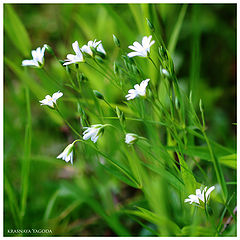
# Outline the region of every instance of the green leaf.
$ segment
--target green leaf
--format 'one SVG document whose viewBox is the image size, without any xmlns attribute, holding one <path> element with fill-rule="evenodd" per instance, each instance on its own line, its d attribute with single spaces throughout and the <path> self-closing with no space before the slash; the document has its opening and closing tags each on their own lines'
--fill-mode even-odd
<svg viewBox="0 0 240 240">
<path fill-rule="evenodd" d="M 174 234 L 178 234 L 180 233 L 180 229 L 177 224 L 172 221 L 169 219 L 165 217 L 159 216 L 161 215 L 156 215 L 156 214 L 146 209 L 139 207 L 136 208 L 139 210 L 126 210 L 125 212 L 129 214 L 134 214 L 132 215 L 138 216 L 148 221 L 157 225 L 161 229 L 162 226 L 167 225 L 172 232 Z"/>
<path fill-rule="evenodd" d="M 221 166 L 218 159 L 215 154 L 211 144 L 205 132 L 203 130 L 203 134 L 205 138 L 206 142 L 208 146 L 209 151 L 213 165 L 214 167 L 218 182 L 221 186 L 223 200 L 226 201 L 228 195 L 228 191 L 226 183 Z"/>
<path fill-rule="evenodd" d="M 180 12 L 176 23 L 174 27 L 174 29 L 171 35 L 168 46 L 168 49 L 171 55 L 174 51 L 176 46 L 180 31 L 185 15 L 187 9 L 187 5 L 185 3 L 182 7 Z"/>
<path fill-rule="evenodd" d="M 178 236 L 202 236 L 200 237 L 209 236 L 214 236 L 215 232 L 213 229 L 200 226 L 186 226 L 181 229 L 181 234 Z"/>
<path fill-rule="evenodd" d="M 49 201 L 46 207 L 43 219 L 45 220 L 43 221 L 47 221 L 49 218 L 55 203 L 58 196 L 59 196 L 59 192 L 61 191 L 58 190 L 55 192 L 54 193 L 49 200 Z"/>
<path fill-rule="evenodd" d="M 139 188 L 137 184 L 133 181 L 130 180 L 118 170 L 114 166 L 110 165 L 101 164 L 100 166 L 109 173 L 114 176 L 118 179 L 126 183 L 126 184 L 135 188 Z"/>
<path fill-rule="evenodd" d="M 232 155 L 228 155 L 220 157 L 219 158 L 219 162 L 224 165 L 225 165 L 234 169 L 237 169 L 237 154 L 230 154 Z"/>
<path fill-rule="evenodd" d="M 29 55 L 31 48 L 31 42 L 29 38 L 28 34 L 23 24 L 15 12 L 13 8 L 10 4 L 4 4 L 4 28 L 7 34 L 7 35 L 15 46 L 25 57 L 29 56 Z"/>
<path fill-rule="evenodd" d="M 29 185 L 29 178 L 30 170 L 31 156 L 32 134 L 32 125 L 30 100 L 29 91 L 28 87 L 26 87 L 26 118 L 27 120 L 25 128 L 24 152 L 24 157 L 21 162 L 22 166 L 21 167 L 21 206 L 20 214 L 22 220 L 25 214 L 27 206 L 27 200 Z"/>
<path fill-rule="evenodd" d="M 186 192 L 188 193 L 192 193 L 195 192 L 196 186 L 196 181 L 194 176 L 191 170 L 188 166 L 186 162 L 181 156 L 181 155 L 177 153 L 181 167 L 181 172 L 183 181 L 186 188 Z"/>
<path fill-rule="evenodd" d="M 142 164 L 154 172 L 159 174 L 162 177 L 173 187 L 179 190 L 183 189 L 184 186 L 182 180 L 177 177 L 173 174 L 165 169 L 164 167 L 151 164 L 142 162 L 140 163 Z"/>
<path fill-rule="evenodd" d="M 213 145 L 213 148 L 215 152 L 216 156 L 221 164 L 231 168 L 236 169 L 237 165 L 237 157 L 236 153 L 231 154 L 227 154 L 230 152 L 228 150 L 224 149 L 221 148 L 216 145 Z M 203 160 L 211 161 L 211 157 L 208 150 L 207 146 L 188 146 L 187 149 L 183 149 L 183 153 L 191 157 L 197 157 Z M 172 147 L 168 147 L 168 149 L 175 150 L 177 150 L 177 148 Z"/>
<path fill-rule="evenodd" d="M 16 193 L 13 189 L 8 180 L 7 176 L 5 176 L 4 179 L 4 185 L 5 193 L 9 200 L 10 210 L 12 214 L 14 221 L 16 227 L 19 226 L 20 214 L 19 207 L 17 201 L 17 196 L 15 195 Z"/>
</svg>

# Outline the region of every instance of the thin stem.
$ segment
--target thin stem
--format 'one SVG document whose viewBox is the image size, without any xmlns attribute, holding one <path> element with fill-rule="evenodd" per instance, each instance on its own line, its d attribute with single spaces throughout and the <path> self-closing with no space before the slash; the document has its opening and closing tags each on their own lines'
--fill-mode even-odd
<svg viewBox="0 0 240 240">
<path fill-rule="evenodd" d="M 106 104 L 107 104 L 115 113 L 116 111 L 106 99 L 105 98 L 103 99 Z"/>
<path fill-rule="evenodd" d="M 71 129 L 75 134 L 81 138 L 83 137 L 76 131 L 78 130 L 75 130 L 69 122 L 68 122 L 60 111 L 58 107 L 57 106 L 56 104 L 55 107 L 56 111 L 57 111 L 64 121 Z"/>
<path fill-rule="evenodd" d="M 46 71 L 45 67 L 42 67 L 41 70 L 45 73 L 48 78 L 52 80 L 60 87 L 62 86 L 54 79 L 56 78 L 51 77 L 49 73 Z"/>
<path fill-rule="evenodd" d="M 158 72 L 158 68 L 151 57 L 149 55 L 148 59 L 152 62 Z"/>
</svg>

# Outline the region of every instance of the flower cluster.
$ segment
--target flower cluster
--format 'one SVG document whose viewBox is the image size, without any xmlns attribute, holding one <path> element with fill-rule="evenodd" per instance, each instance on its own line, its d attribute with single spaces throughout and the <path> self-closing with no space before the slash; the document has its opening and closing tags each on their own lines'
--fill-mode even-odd
<svg viewBox="0 0 240 240">
<path fill-rule="evenodd" d="M 85 62 L 85 57 L 89 57 L 94 58 L 96 54 L 102 56 L 107 54 L 103 47 L 102 41 L 93 40 L 95 41 L 88 41 L 88 43 L 84 45 L 80 48 L 78 41 L 72 42 L 72 47 L 75 54 L 67 54 L 66 58 L 64 61 L 63 66 Z M 127 54 L 129 58 L 137 56 L 144 57 L 149 57 L 150 51 L 150 47 L 156 42 L 151 40 L 153 36 L 144 36 L 142 39 L 142 44 L 135 41 L 132 46 L 129 46 L 129 48 L 135 51 Z M 38 68 L 42 68 L 44 64 L 44 54 L 46 49 L 49 52 L 54 54 L 50 46 L 49 47 L 46 43 L 42 48 L 38 47 L 37 49 L 32 51 L 32 60 L 22 60 L 22 66 L 32 66 Z M 104 129 L 108 124 L 103 125 L 101 124 L 96 124 L 89 127 L 84 127 L 83 140 L 91 139 L 92 142 L 96 143 L 98 139 L 103 133 Z M 150 80 L 151 79 L 145 79 L 139 84 L 135 84 L 133 89 L 130 89 L 126 97 L 127 100 L 131 100 L 140 97 L 146 97 L 146 89 Z M 40 101 L 41 105 L 45 105 L 53 109 L 57 109 L 59 111 L 57 107 L 57 100 L 64 95 L 59 91 L 50 96 L 51 95 L 46 95 L 44 99 Z M 74 144 L 77 140 L 76 139 L 73 143 L 68 145 L 64 150 L 57 158 L 61 158 L 67 162 L 73 163 L 73 150 Z M 125 144 L 131 145 L 135 143 L 139 138 L 136 134 L 130 133 L 125 134 Z M 118 46 L 120 46 L 119 39 L 118 41 Z"/>
<path fill-rule="evenodd" d="M 75 54 L 67 54 L 66 58 L 64 61 L 63 66 L 67 66 L 71 64 L 75 64 L 87 62 L 87 58 L 93 58 L 97 59 L 97 56 L 103 57 L 107 54 L 103 47 L 102 41 L 93 40 L 95 41 L 88 41 L 88 43 L 80 47 L 78 41 L 72 42 L 72 47 Z M 102 135 L 106 126 L 110 126 L 110 124 L 95 124 L 88 127 L 83 127 L 83 131 L 82 136 L 76 133 L 81 137 L 68 145 L 57 157 L 58 159 L 62 159 L 66 162 L 73 164 L 73 152 L 75 143 L 90 140 L 94 143 L 96 143 L 101 135 Z M 155 42 L 152 38 L 152 36 L 144 36 L 141 43 L 136 41 L 131 45 L 128 48 L 134 51 L 127 54 L 128 58 L 137 57 L 135 56 L 147 58 L 155 65 L 150 55 L 150 48 Z M 31 52 L 32 56 L 31 60 L 22 60 L 22 66 L 32 66 L 38 68 L 42 68 L 44 64 L 44 56 L 45 50 L 54 54 L 52 50 L 48 45 L 44 44 L 43 48 L 39 47 Z M 185 202 L 191 204 L 195 204 L 201 207 L 208 202 L 211 193 L 215 188 L 215 186 L 211 186 L 208 190 L 206 186 L 203 190 L 199 189 L 196 189 L 196 194 L 189 195 Z M 150 79 L 148 78 L 137 84 L 135 84 L 133 88 L 128 90 L 128 92 L 125 97 L 127 101 L 142 97 L 146 97 L 147 93 L 147 89 Z M 62 116 L 57 105 L 57 100 L 64 95 L 59 91 L 50 96 L 51 95 L 46 95 L 44 99 L 40 101 L 41 105 L 45 105 L 58 111 L 58 113 Z M 124 128 L 125 136 L 125 143 L 129 146 L 131 146 L 141 139 L 145 140 L 145 138 L 141 137 L 134 133 L 126 133 Z M 171 77 L 171 68 L 169 72 L 168 66 L 162 66 L 160 71 L 163 77 L 167 79 Z M 106 101 L 101 93 L 95 90 L 94 93 L 99 99 Z M 114 34 L 113 37 L 116 46 L 120 47 L 120 43 Z M 121 116 L 123 115 L 117 114 L 121 111 L 116 111 L 116 112 L 121 124 Z M 165 53 L 161 47 L 160 50 L 160 56 L 163 56 Z M 69 124 L 72 129 L 76 132 Z"/>
<path fill-rule="evenodd" d="M 75 41 L 72 45 L 74 51 L 76 55 L 70 54 L 68 54 L 64 64 L 62 65 L 66 65 L 73 64 L 82 62 L 86 61 L 84 59 L 83 53 L 84 53 L 91 57 L 94 57 L 94 52 L 96 52 L 106 55 L 106 53 L 102 45 L 101 41 L 97 41 L 96 43 L 96 39 L 93 41 L 89 41 L 87 45 L 83 45 L 81 49 L 79 46 L 78 41 Z"/>
</svg>

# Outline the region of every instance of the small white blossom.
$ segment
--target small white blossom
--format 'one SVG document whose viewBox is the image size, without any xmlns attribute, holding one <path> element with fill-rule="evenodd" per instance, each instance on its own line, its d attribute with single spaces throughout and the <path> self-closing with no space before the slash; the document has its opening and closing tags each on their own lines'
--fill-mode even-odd
<svg viewBox="0 0 240 240">
<path fill-rule="evenodd" d="M 73 49 L 76 54 L 77 55 L 69 54 L 67 55 L 67 59 L 66 59 L 64 64 L 62 65 L 76 64 L 74 63 L 84 62 L 83 54 L 82 53 L 79 47 L 79 45 L 77 41 L 75 41 L 72 45 Z"/>
<path fill-rule="evenodd" d="M 92 142 L 93 141 L 95 144 L 96 142 L 97 141 L 99 137 L 102 132 L 102 128 L 105 126 L 101 124 L 95 124 L 97 125 L 93 125 L 90 127 L 83 127 L 86 129 L 83 133 L 83 138 L 84 140 L 88 140 L 90 137 Z"/>
<path fill-rule="evenodd" d="M 53 108 L 54 108 L 54 104 L 56 104 L 57 99 L 61 97 L 62 95 L 63 97 L 63 93 L 59 91 L 55 93 L 52 95 L 52 97 L 49 95 L 46 96 L 45 99 L 43 99 L 42 101 L 38 101 L 42 104 L 40 105 L 47 105 Z"/>
<path fill-rule="evenodd" d="M 43 48 L 38 47 L 36 50 L 32 50 L 31 54 L 32 54 L 33 59 L 31 60 L 23 60 L 22 62 L 22 66 L 33 66 L 39 68 L 43 66 L 44 62 L 44 53 L 46 48 L 44 45 Z"/>
<path fill-rule="evenodd" d="M 106 53 L 102 45 L 101 40 L 96 42 L 96 38 L 94 41 L 89 41 L 87 45 L 83 45 L 81 49 L 81 51 L 86 53 L 93 57 L 93 53 L 91 49 L 92 48 L 96 49 L 99 52 L 104 53 L 102 54 L 106 55 Z"/>
<path fill-rule="evenodd" d="M 125 143 L 129 144 L 133 144 L 138 140 L 138 136 L 135 134 L 131 133 L 127 133 L 125 137 Z"/>
<path fill-rule="evenodd" d="M 61 154 L 57 156 L 58 159 L 62 159 L 66 162 L 69 162 L 70 161 L 72 165 L 73 163 L 73 149 L 74 143 L 73 143 L 71 144 L 70 144 L 65 148 Z"/>
<path fill-rule="evenodd" d="M 130 50 L 131 49 L 135 51 L 133 52 L 128 53 L 128 57 L 133 57 L 137 56 L 144 57 L 148 57 L 148 56 L 150 52 L 150 47 L 155 43 L 154 39 L 152 42 L 151 40 L 152 36 L 150 35 L 149 37 L 145 36 L 142 39 L 142 46 L 139 42 L 135 41 L 133 44 L 133 46 L 129 46 Z"/>
<path fill-rule="evenodd" d="M 202 192 L 201 191 L 200 189 L 196 189 L 196 195 L 190 194 L 192 195 L 189 195 L 187 199 L 186 198 L 184 202 L 189 202 L 190 204 L 195 203 L 199 205 L 201 204 L 199 200 L 201 200 L 204 204 L 205 200 L 207 202 L 209 200 L 210 194 L 215 188 L 215 186 L 210 187 L 207 191 L 207 187 L 204 188 Z"/>
<path fill-rule="evenodd" d="M 167 77 L 169 77 L 169 73 L 166 69 L 162 69 L 162 74 L 166 76 Z"/>
<path fill-rule="evenodd" d="M 146 94 L 146 88 L 150 79 L 145 79 L 147 80 L 143 80 L 140 84 L 141 85 L 137 84 L 134 85 L 134 89 L 131 89 L 129 90 L 127 95 L 125 96 L 127 100 L 130 100 L 135 98 L 139 96 L 145 96 Z"/>
</svg>

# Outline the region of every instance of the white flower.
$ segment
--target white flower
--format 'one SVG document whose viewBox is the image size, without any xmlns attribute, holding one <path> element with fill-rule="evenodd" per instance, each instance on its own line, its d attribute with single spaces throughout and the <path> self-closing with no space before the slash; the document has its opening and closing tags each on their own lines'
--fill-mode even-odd
<svg viewBox="0 0 240 240">
<path fill-rule="evenodd" d="M 192 195 L 194 194 L 188 196 L 188 199 L 185 199 L 184 203 L 185 202 L 189 202 L 190 204 L 195 203 L 199 205 L 201 204 L 199 200 L 201 200 L 204 204 L 205 200 L 207 202 L 209 200 L 210 194 L 215 188 L 215 186 L 210 187 L 207 191 L 207 187 L 204 188 L 202 192 L 201 191 L 200 189 L 196 189 L 196 195 Z"/>
<path fill-rule="evenodd" d="M 96 42 L 96 38 L 94 41 L 89 41 L 87 45 L 83 45 L 81 49 L 81 51 L 86 53 L 93 57 L 93 53 L 91 49 L 92 48 L 96 49 L 99 52 L 104 53 L 102 54 L 106 55 L 106 53 L 102 45 L 101 41 Z"/>
<path fill-rule="evenodd" d="M 146 88 L 150 79 L 145 79 L 147 80 L 143 80 L 140 84 L 141 85 L 137 84 L 134 85 L 134 89 L 131 89 L 129 90 L 127 95 L 125 96 L 127 100 L 130 100 L 135 98 L 139 96 L 145 96 L 146 94 Z"/>
<path fill-rule="evenodd" d="M 169 77 L 169 73 L 166 69 L 162 69 L 162 74 L 166 76 L 167 77 Z"/>
<path fill-rule="evenodd" d="M 31 54 L 32 54 L 33 59 L 31 60 L 23 60 L 22 62 L 22 66 L 34 66 L 39 68 L 43 66 L 44 62 L 44 53 L 46 48 L 44 45 L 43 48 L 38 47 L 36 50 L 32 50 Z"/>
<path fill-rule="evenodd" d="M 86 129 L 83 133 L 83 138 L 84 140 L 88 140 L 90 137 L 92 142 L 93 141 L 95 144 L 96 142 L 97 141 L 99 137 L 102 132 L 102 128 L 105 126 L 101 124 L 95 124 L 97 125 L 93 125 L 90 127 L 83 127 Z"/>
<path fill-rule="evenodd" d="M 53 108 L 54 108 L 54 104 L 56 104 L 57 99 L 61 97 L 62 95 L 63 97 L 63 93 L 59 91 L 55 93 L 52 95 L 52 97 L 49 95 L 46 96 L 45 99 L 43 99 L 42 101 L 38 101 L 42 104 L 40 105 L 47 105 Z"/>
<path fill-rule="evenodd" d="M 133 144 L 138 140 L 138 136 L 135 134 L 131 133 L 127 133 L 125 137 L 125 143 L 129 144 Z"/>
<path fill-rule="evenodd" d="M 76 54 L 77 55 L 69 54 L 67 55 L 67 59 L 65 60 L 66 62 L 62 65 L 67 65 L 81 62 L 85 62 L 84 61 L 83 55 L 79 47 L 79 45 L 77 41 L 75 41 L 72 45 L 73 49 Z"/>
<path fill-rule="evenodd" d="M 133 44 L 133 46 L 129 46 L 130 50 L 131 49 L 135 51 L 133 52 L 128 53 L 128 57 L 133 57 L 137 56 L 144 57 L 148 57 L 148 55 L 150 52 L 150 47 L 155 43 L 154 39 L 152 42 L 151 40 L 152 36 L 150 35 L 149 37 L 145 36 L 143 37 L 142 42 L 142 46 L 139 42 L 135 41 Z"/>
<path fill-rule="evenodd" d="M 57 156 L 58 159 L 62 159 L 66 162 L 69 162 L 70 161 L 72 165 L 73 163 L 73 151 L 74 141 L 73 143 L 68 145 L 63 151 L 60 155 Z"/>
</svg>

